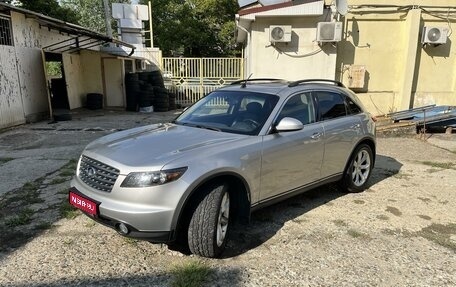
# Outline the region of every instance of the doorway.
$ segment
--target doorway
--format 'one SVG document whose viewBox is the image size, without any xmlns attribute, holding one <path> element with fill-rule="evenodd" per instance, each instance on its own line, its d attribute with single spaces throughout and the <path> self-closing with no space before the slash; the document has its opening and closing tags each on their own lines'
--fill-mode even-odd
<svg viewBox="0 0 456 287">
<path fill-rule="evenodd" d="M 50 94 L 50 98 L 51 106 L 53 111 L 58 110 L 69 110 L 70 108 L 68 97 L 67 87 L 64 70 L 62 54 L 55 53 L 45 52 L 45 64 L 46 78 L 47 84 Z"/>
</svg>

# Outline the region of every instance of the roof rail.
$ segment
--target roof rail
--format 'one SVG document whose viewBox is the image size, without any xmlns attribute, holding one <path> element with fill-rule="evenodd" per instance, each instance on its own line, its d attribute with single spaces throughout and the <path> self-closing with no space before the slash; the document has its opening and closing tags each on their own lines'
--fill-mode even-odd
<svg viewBox="0 0 456 287">
<path fill-rule="evenodd" d="M 230 85 L 242 84 L 242 87 L 245 87 L 248 81 L 249 82 L 286 82 L 286 81 L 282 79 L 270 78 L 256 78 L 252 79 L 248 79 L 238 80 L 231 83 Z"/>
<path fill-rule="evenodd" d="M 331 83 L 340 87 L 345 87 L 341 82 L 333 80 L 325 79 L 303 79 L 305 80 L 300 80 L 289 83 L 288 87 L 294 87 L 299 85 L 302 84 L 316 82 L 324 82 Z"/>
</svg>

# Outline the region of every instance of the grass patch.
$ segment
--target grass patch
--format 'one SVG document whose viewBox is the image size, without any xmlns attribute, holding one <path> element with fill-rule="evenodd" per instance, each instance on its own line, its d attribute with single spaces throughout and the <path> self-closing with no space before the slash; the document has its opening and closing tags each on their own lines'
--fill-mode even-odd
<svg viewBox="0 0 456 287">
<path fill-rule="evenodd" d="M 295 218 L 291 220 L 293 221 L 292 222 L 299 224 L 306 222 L 308 220 L 301 218 Z"/>
<path fill-rule="evenodd" d="M 439 245 L 440 245 L 456 252 L 456 242 L 451 239 L 451 235 L 452 236 L 456 235 L 456 224 L 451 223 L 446 225 L 440 224 L 432 224 L 424 228 L 420 231 L 415 234 L 420 236 Z"/>
<path fill-rule="evenodd" d="M 39 223 L 38 225 L 36 225 L 35 229 L 38 230 L 46 230 L 51 228 L 52 226 L 52 224 L 48 222 L 43 222 Z"/>
<path fill-rule="evenodd" d="M 68 180 L 65 178 L 61 177 L 57 177 L 55 178 L 48 184 L 53 185 L 54 185 L 66 182 Z"/>
<path fill-rule="evenodd" d="M 421 197 L 417 197 L 417 199 L 418 199 L 425 203 L 430 203 L 432 200 L 429 198 Z"/>
<path fill-rule="evenodd" d="M 389 217 L 385 215 L 381 214 L 383 215 L 377 215 L 376 218 L 382 220 L 386 220 L 384 221 L 389 220 Z"/>
<path fill-rule="evenodd" d="M 64 177 L 74 176 L 75 174 L 75 170 L 63 170 L 59 175 L 59 176 Z"/>
<path fill-rule="evenodd" d="M 193 287 L 202 286 L 212 272 L 211 268 L 205 263 L 198 260 L 191 260 L 181 264 L 173 266 L 170 272 L 172 276 L 171 286 L 176 287 Z"/>
<path fill-rule="evenodd" d="M 402 215 L 402 212 L 398 209 L 394 207 L 388 206 L 387 207 L 386 211 L 391 213 L 396 216 L 398 216 L 398 217 Z"/>
<path fill-rule="evenodd" d="M 35 212 L 31 209 L 27 208 L 23 209 L 22 209 L 18 215 L 8 219 L 9 220 L 6 220 L 5 224 L 10 227 L 14 227 L 22 225 L 25 225 L 31 222 L 32 217 Z"/>
<path fill-rule="evenodd" d="M 69 193 L 69 189 L 63 189 L 57 192 L 57 194 L 59 194 L 68 195 Z"/>
<path fill-rule="evenodd" d="M 451 162 L 444 162 L 446 163 L 439 162 L 425 161 L 420 162 L 425 165 L 430 166 L 434 168 L 445 169 L 456 169 L 456 164 Z"/>
<path fill-rule="evenodd" d="M 417 216 L 425 220 L 431 220 L 432 218 L 430 216 L 424 215 L 419 215 Z"/>
<path fill-rule="evenodd" d="M 84 226 L 88 228 L 91 228 L 95 226 L 96 224 L 96 222 L 92 220 L 91 220 L 87 222 Z"/>
<path fill-rule="evenodd" d="M 136 246 L 138 242 L 139 241 L 133 238 L 128 237 L 124 237 L 124 240 L 127 244 L 134 245 Z"/>
<path fill-rule="evenodd" d="M 0 158 L 0 165 L 8 162 L 14 160 L 14 158 Z"/>
<path fill-rule="evenodd" d="M 61 206 L 60 207 L 60 215 L 64 218 L 69 219 L 73 219 L 77 217 L 80 214 L 78 209 L 75 208 L 65 199 Z"/>
<path fill-rule="evenodd" d="M 351 237 L 361 239 L 370 239 L 371 237 L 367 234 L 354 229 L 349 229 L 347 232 Z"/>
<path fill-rule="evenodd" d="M 344 221 L 340 219 L 336 219 L 338 220 L 333 220 L 333 222 L 336 226 L 341 227 L 348 227 L 348 223 L 347 223 Z"/>
<path fill-rule="evenodd" d="M 393 177 L 399 179 L 403 179 L 408 180 L 411 176 L 412 178 L 412 174 L 407 173 L 403 172 L 399 172 L 395 174 L 394 173 Z"/>
</svg>

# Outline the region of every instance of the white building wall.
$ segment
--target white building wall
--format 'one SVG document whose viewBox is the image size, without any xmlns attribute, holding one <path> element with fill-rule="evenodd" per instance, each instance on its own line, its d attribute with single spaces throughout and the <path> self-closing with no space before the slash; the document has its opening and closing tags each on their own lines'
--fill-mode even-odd
<svg viewBox="0 0 456 287">
<path fill-rule="evenodd" d="M 16 75 L 18 76 L 18 90 L 17 95 L 23 106 L 23 117 L 27 120 L 34 121 L 38 116 L 49 114 L 49 107 L 47 89 L 42 59 L 41 48 L 54 43 L 71 38 L 67 35 L 63 35 L 53 30 L 50 31 L 45 27 L 40 28 L 39 24 L 32 18 L 26 18 L 24 14 L 15 12 L 11 12 L 12 30 L 13 30 L 14 46 L 10 48 L 16 51 L 12 54 L 17 61 Z"/>
<path fill-rule="evenodd" d="M 1 65 L 0 72 L 0 129 L 15 125 L 21 124 L 25 122 L 24 112 L 22 104 L 17 69 L 15 53 L 14 47 L 6 46 L 0 46 L 0 61 Z"/>
<path fill-rule="evenodd" d="M 41 49 L 34 49 L 18 47 L 16 48 L 18 72 L 22 98 L 22 100 L 24 107 L 24 112 L 27 120 L 34 120 L 35 116 L 39 116 L 41 114 L 47 114 L 49 107 L 46 82 L 42 60 Z"/>
</svg>

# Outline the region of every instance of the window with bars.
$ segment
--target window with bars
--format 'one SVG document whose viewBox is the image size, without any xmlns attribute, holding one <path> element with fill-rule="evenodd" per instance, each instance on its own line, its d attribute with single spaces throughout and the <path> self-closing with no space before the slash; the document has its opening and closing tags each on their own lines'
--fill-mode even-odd
<svg viewBox="0 0 456 287">
<path fill-rule="evenodd" d="M 6 45 L 13 46 L 13 42 L 11 24 L 11 20 L 8 18 L 0 15 L 0 45 Z"/>
</svg>

